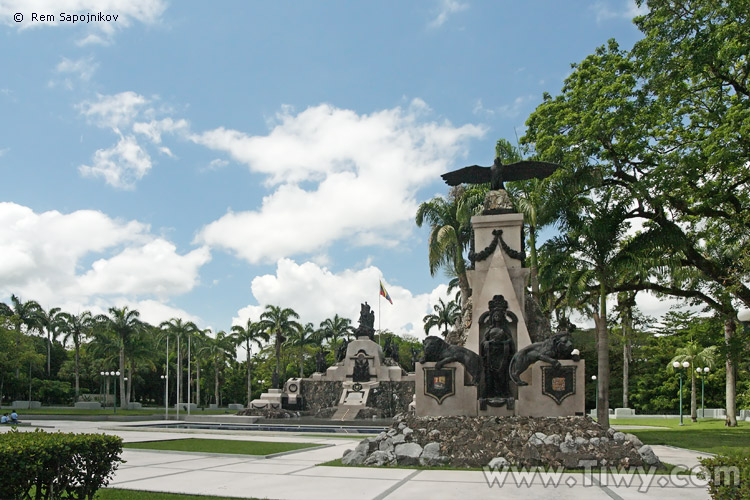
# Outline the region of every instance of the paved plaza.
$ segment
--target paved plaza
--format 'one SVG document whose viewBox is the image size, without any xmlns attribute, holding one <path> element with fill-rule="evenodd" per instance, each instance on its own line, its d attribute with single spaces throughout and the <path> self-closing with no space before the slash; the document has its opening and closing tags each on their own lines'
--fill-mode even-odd
<svg viewBox="0 0 750 500">
<path fill-rule="evenodd" d="M 46 431 L 83 432 L 103 432 L 120 436 L 127 442 L 162 440 L 191 437 L 286 442 L 303 442 L 319 444 L 321 448 L 302 450 L 267 458 L 235 455 L 137 450 L 125 450 L 122 458 L 127 461 L 118 468 L 110 487 L 163 492 L 198 494 L 243 498 L 258 498 L 300 500 L 347 500 L 484 499 L 619 499 L 702 500 L 708 498 L 707 489 L 696 479 L 658 475 L 621 476 L 575 473 L 567 473 L 556 476 L 486 473 L 482 471 L 455 471 L 357 467 L 334 467 L 318 465 L 341 457 L 345 450 L 354 448 L 359 440 L 261 432 L 221 431 L 148 431 L 136 426 L 163 421 L 129 423 L 40 420 L 22 430 L 32 430 L 35 423 L 44 426 Z M 694 467 L 701 453 L 672 447 L 654 446 L 656 452 L 664 462 Z"/>
</svg>

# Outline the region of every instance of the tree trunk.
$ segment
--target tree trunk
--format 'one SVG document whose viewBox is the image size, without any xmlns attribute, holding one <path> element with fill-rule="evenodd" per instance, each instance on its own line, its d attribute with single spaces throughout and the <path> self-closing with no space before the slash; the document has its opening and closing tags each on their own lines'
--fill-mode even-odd
<svg viewBox="0 0 750 500">
<path fill-rule="evenodd" d="M 215 400 L 218 408 L 219 407 L 221 406 L 220 402 L 219 391 L 219 370 L 218 365 L 215 369 Z"/>
<path fill-rule="evenodd" d="M 253 399 L 253 393 L 252 382 L 251 377 L 252 373 L 250 370 L 250 361 L 251 357 L 250 352 L 250 341 L 248 340 L 246 345 L 244 346 L 247 351 L 247 407 L 250 408 L 250 403 Z"/>
<path fill-rule="evenodd" d="M 597 333 L 597 352 L 598 372 L 597 376 L 598 392 L 598 411 L 597 415 L 598 423 L 606 428 L 609 428 L 609 386 L 610 374 L 609 351 L 609 342 L 607 325 L 606 306 L 606 293 L 603 283 L 600 288 L 600 299 L 599 314 L 594 313 L 594 317 Z"/>
<path fill-rule="evenodd" d="M 280 332 L 276 332 L 276 344 L 275 346 L 276 360 L 274 376 L 273 385 L 275 389 L 281 389 L 280 357 L 281 355 L 281 336 Z"/>
<path fill-rule="evenodd" d="M 696 373 L 693 368 L 692 363 L 690 367 L 691 373 L 691 422 L 697 422 L 697 400 L 696 377 Z"/>
<path fill-rule="evenodd" d="M 76 402 L 78 400 L 80 389 L 79 381 L 80 379 L 79 369 L 80 353 L 79 354 L 80 347 L 78 342 L 75 342 L 75 390 Z"/>
<path fill-rule="evenodd" d="M 529 255 L 530 281 L 532 295 L 538 300 L 539 294 L 538 268 L 536 244 L 536 227 L 530 224 L 529 227 L 529 244 L 530 242 Z"/>
<path fill-rule="evenodd" d="M 629 364 L 630 352 L 629 354 L 630 346 L 630 338 L 625 339 L 623 346 L 623 408 L 628 408 L 629 400 Z"/>
<path fill-rule="evenodd" d="M 132 362 L 130 367 L 129 365 L 128 371 L 127 390 L 127 392 L 126 403 L 130 403 L 133 399 L 132 400 L 133 390 L 133 371 Z"/>
<path fill-rule="evenodd" d="M 200 386 L 200 366 L 201 364 L 199 359 L 197 359 L 196 364 L 196 401 L 199 407 L 201 407 Z"/>
<path fill-rule="evenodd" d="M 725 342 L 727 346 L 726 365 L 726 425 L 730 427 L 737 427 L 736 412 L 736 373 L 733 358 L 733 353 L 731 347 L 731 342 L 735 333 L 736 325 L 733 319 L 727 319 L 724 324 L 725 330 Z"/>
<path fill-rule="evenodd" d="M 119 359 L 119 369 L 120 373 L 119 377 L 120 395 L 120 408 L 125 409 L 126 407 L 124 395 L 125 393 L 125 358 L 124 339 L 123 343 L 120 348 Z"/>
<path fill-rule="evenodd" d="M 47 376 L 49 379 L 51 372 L 51 334 L 48 330 L 47 335 L 47 367 L 46 365 L 47 371 Z"/>
<path fill-rule="evenodd" d="M 304 352 L 303 347 L 300 347 L 301 350 L 299 362 L 300 362 L 300 378 L 304 378 Z"/>
</svg>

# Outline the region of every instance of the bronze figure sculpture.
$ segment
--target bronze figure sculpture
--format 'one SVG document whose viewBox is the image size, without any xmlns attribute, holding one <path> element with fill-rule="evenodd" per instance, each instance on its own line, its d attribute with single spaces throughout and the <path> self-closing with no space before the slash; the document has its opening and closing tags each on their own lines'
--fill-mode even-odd
<svg viewBox="0 0 750 500">
<path fill-rule="evenodd" d="M 478 184 L 491 183 L 491 190 L 505 190 L 504 182 L 508 182 L 536 178 L 542 179 L 552 175 L 559 165 L 547 162 L 526 160 L 504 165 L 497 157 L 491 167 L 485 167 L 477 165 L 469 166 L 440 175 L 449 186 L 456 186 L 462 184 Z"/>
<path fill-rule="evenodd" d="M 482 340 L 480 344 L 480 354 L 482 359 L 483 377 L 480 387 L 480 396 L 486 398 L 507 398 L 512 397 L 509 382 L 509 366 L 511 359 L 515 353 L 515 345 L 510 327 L 519 321 L 517 317 L 513 312 L 508 310 L 508 304 L 502 295 L 495 295 L 489 303 L 489 311 L 483 313 L 479 318 L 480 337 Z"/>
</svg>

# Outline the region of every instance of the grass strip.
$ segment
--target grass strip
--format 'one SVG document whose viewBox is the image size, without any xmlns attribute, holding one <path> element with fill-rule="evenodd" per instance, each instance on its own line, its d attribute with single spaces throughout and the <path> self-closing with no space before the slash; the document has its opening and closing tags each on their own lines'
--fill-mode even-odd
<svg viewBox="0 0 750 500">
<path fill-rule="evenodd" d="M 238 500 L 235 498 L 212 496 L 192 495 L 142 491 L 121 489 L 107 489 L 100 489 L 95 496 L 95 500 Z"/>
<path fill-rule="evenodd" d="M 278 453 L 314 447 L 320 446 L 319 444 L 309 443 L 298 443 L 251 441 L 193 438 L 181 439 L 127 443 L 123 444 L 123 448 L 192 452 L 198 452 L 232 454 L 263 456 Z"/>
<path fill-rule="evenodd" d="M 101 415 L 110 416 L 115 415 L 114 410 L 110 407 L 106 409 L 87 409 L 65 408 L 51 408 L 27 409 L 17 410 L 21 417 L 35 415 L 73 415 L 92 416 Z M 163 417 L 165 413 L 163 408 L 154 407 L 135 410 L 129 410 L 117 409 L 116 416 L 134 416 L 153 415 L 159 417 Z M 193 410 L 192 415 L 236 415 L 237 411 L 232 411 L 225 409 Z M 170 408 L 169 415 L 172 416 L 176 415 L 176 411 Z M 186 415 L 187 411 L 181 411 L 180 415 Z"/>
</svg>

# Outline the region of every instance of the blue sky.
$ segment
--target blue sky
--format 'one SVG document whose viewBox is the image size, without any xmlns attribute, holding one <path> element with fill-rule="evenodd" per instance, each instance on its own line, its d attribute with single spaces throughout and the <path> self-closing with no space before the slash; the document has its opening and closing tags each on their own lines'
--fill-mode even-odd
<svg viewBox="0 0 750 500">
<path fill-rule="evenodd" d="M 73 312 L 128 305 L 154 323 L 178 316 L 218 330 L 257 316 L 266 303 L 292 307 L 313 324 L 337 313 L 356 320 L 360 302 L 377 305 L 380 275 L 395 304 L 381 303 L 381 327 L 423 337 L 421 319 L 445 292 L 445 276 L 430 277 L 427 265 L 427 230 L 414 227 L 417 204 L 447 191 L 438 174 L 470 164 L 491 164 L 496 139 L 523 136 L 524 121 L 546 92 L 557 95 L 571 66 L 613 36 L 627 49 L 641 36 L 629 20 L 637 13 L 632 0 L 523 2 L 455 0 L 355 2 L 347 1 L 300 2 L 123 0 L 0 0 L 0 302 L 14 294 Z M 117 21 L 68 22 L 60 14 L 87 14 L 117 15 Z M 55 22 L 39 20 L 40 14 L 54 14 Z"/>
</svg>

